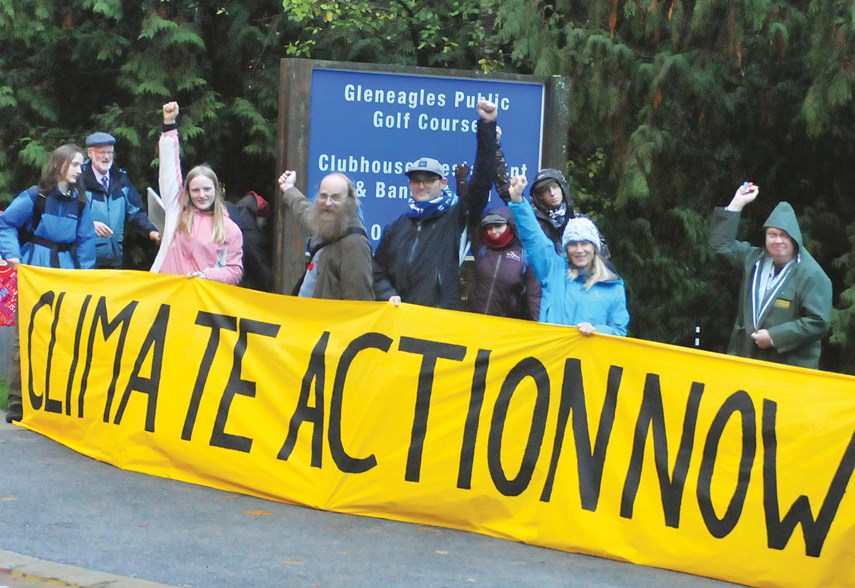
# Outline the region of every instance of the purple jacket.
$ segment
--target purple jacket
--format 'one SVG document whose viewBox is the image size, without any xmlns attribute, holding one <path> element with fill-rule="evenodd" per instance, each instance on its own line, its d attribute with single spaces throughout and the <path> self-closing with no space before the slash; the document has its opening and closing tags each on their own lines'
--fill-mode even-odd
<svg viewBox="0 0 855 588">
<path fill-rule="evenodd" d="M 469 294 L 467 307 L 469 311 L 489 315 L 516 318 L 530 318 L 527 300 L 528 289 L 532 285 L 539 288 L 533 273 L 527 266 L 521 242 L 516 236 L 508 245 L 501 249 L 492 249 L 485 244 L 483 230 L 480 226 L 472 232 L 472 250 L 475 258 L 473 283 Z M 509 228 L 516 235 L 515 222 L 507 206 L 488 210 L 484 214 L 497 214 L 508 220 Z"/>
</svg>

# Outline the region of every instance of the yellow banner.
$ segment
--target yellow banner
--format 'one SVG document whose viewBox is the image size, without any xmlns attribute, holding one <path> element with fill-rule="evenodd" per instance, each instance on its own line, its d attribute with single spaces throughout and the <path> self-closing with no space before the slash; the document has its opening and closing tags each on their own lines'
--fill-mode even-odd
<svg viewBox="0 0 855 588">
<path fill-rule="evenodd" d="M 855 464 L 855 379 L 625 338 L 580 336 L 575 329 L 408 305 L 313 300 L 268 294 L 206 281 L 128 271 L 73 271 L 20 268 L 20 321 L 25 390 L 25 425 L 84 454 L 122 468 L 321 509 L 462 529 L 537 545 L 760 586 L 855 586 L 855 500 L 849 488 Z"/>
</svg>

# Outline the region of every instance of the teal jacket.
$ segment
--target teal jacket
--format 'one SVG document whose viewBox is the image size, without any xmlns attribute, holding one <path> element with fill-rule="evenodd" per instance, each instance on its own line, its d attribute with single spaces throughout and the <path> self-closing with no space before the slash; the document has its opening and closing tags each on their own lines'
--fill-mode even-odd
<svg viewBox="0 0 855 588">
<path fill-rule="evenodd" d="M 109 226 L 114 233 L 109 237 L 96 237 L 96 267 L 120 269 L 123 267 L 123 258 L 126 218 L 130 220 L 146 235 L 157 230 L 148 217 L 143 207 L 141 197 L 129 179 L 126 172 L 113 166 L 108 173 L 110 180 L 109 194 L 96 179 L 88 159 L 83 166 L 81 175 L 78 181 L 84 188 L 87 199 L 91 206 L 93 220 L 101 222 Z"/>
<path fill-rule="evenodd" d="M 759 291 L 760 273 L 768 257 L 765 249 L 735 239 L 741 214 L 718 208 L 714 210 L 709 243 L 713 250 L 742 272 L 742 281 L 739 293 L 739 306 L 728 349 L 729 354 L 744 357 L 817 369 L 821 351 L 821 340 L 828 331 L 832 306 L 832 290 L 831 281 L 819 265 L 804 247 L 801 231 L 793 209 L 787 202 L 780 202 L 764 224 L 764 228 L 773 227 L 786 231 L 797 246 L 795 259 L 765 298 Z M 767 329 L 775 347 L 760 350 L 750 335 L 758 329 Z"/>
</svg>

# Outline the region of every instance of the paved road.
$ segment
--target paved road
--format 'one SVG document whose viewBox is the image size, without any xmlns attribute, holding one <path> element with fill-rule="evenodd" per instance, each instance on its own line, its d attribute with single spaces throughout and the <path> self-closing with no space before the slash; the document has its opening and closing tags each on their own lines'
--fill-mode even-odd
<svg viewBox="0 0 855 588">
<path fill-rule="evenodd" d="M 25 588 L 44 586 L 153 587 L 152 583 L 193 587 L 305 587 L 309 588 L 398 586 L 407 587 L 542 587 L 547 586 L 716 588 L 731 585 L 693 576 L 550 550 L 458 531 L 313 510 L 125 471 L 90 459 L 44 437 L 0 421 L 0 587 Z"/>
</svg>

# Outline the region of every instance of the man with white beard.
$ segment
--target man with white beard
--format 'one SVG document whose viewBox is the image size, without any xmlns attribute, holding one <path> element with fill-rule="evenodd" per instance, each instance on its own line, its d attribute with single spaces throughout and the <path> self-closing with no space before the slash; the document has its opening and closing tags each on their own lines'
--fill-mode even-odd
<svg viewBox="0 0 855 588">
<path fill-rule="evenodd" d="M 161 237 L 157 229 L 151 221 L 143 207 L 141 198 L 125 171 L 114 164 L 116 138 L 106 132 L 96 132 L 86 138 L 87 153 L 88 159 L 84 163 L 79 181 L 91 206 L 96 236 L 96 268 L 119 269 L 124 267 L 123 253 L 124 249 L 126 219 L 130 221 L 152 241 L 159 244 Z"/>
<path fill-rule="evenodd" d="M 295 187 L 296 172 L 288 170 L 279 177 L 278 182 L 282 192 L 282 202 L 310 235 L 308 243 L 309 261 L 305 274 L 292 293 L 301 297 L 350 300 L 374 300 L 373 281 L 372 251 L 364 227 L 357 217 L 359 203 L 353 184 L 345 175 L 338 173 L 329 174 L 322 179 L 319 192 L 313 204 Z"/>
</svg>

